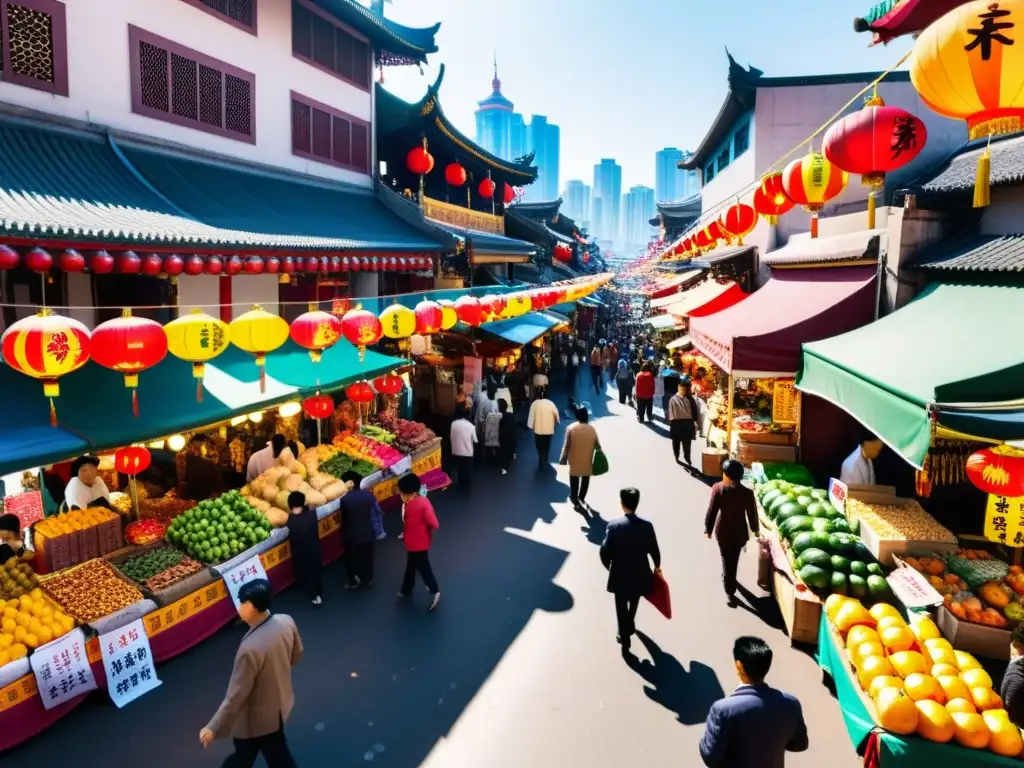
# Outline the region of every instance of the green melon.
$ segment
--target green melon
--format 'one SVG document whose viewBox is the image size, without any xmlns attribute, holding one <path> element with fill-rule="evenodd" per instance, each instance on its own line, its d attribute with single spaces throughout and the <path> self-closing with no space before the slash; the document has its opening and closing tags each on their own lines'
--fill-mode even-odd
<svg viewBox="0 0 1024 768">
<path fill-rule="evenodd" d="M 878 599 L 885 597 L 888 593 L 889 589 L 887 581 L 881 576 L 872 574 L 868 576 L 866 581 L 868 590 L 873 598 Z"/>
<path fill-rule="evenodd" d="M 765 491 L 761 497 L 762 506 L 767 508 L 770 504 L 772 500 L 782 493 L 777 488 L 770 488 Z"/>
<path fill-rule="evenodd" d="M 829 529 L 829 520 L 820 518 L 812 518 L 812 530 L 824 533 L 828 533 Z"/>
<path fill-rule="evenodd" d="M 800 553 L 809 548 L 816 545 L 814 538 L 814 534 L 810 532 L 801 532 L 796 535 L 791 542 L 791 547 L 795 552 Z"/>
<path fill-rule="evenodd" d="M 831 560 L 831 566 L 834 571 L 846 573 L 850 571 L 851 561 L 848 559 L 840 555 L 832 555 Z"/>
<path fill-rule="evenodd" d="M 810 530 L 813 523 L 813 518 L 805 515 L 797 515 L 787 519 L 780 524 L 779 531 L 784 538 L 789 539 L 796 534 L 802 531 Z"/>
<path fill-rule="evenodd" d="M 841 518 L 828 519 L 830 532 L 839 533 L 850 534 L 851 532 L 848 524 L 846 520 Z"/>
<path fill-rule="evenodd" d="M 825 569 L 829 569 L 832 567 L 831 562 L 831 556 L 826 552 L 822 550 L 814 548 L 810 548 L 803 551 L 800 556 L 800 559 L 804 565 L 810 564 Z"/>
<path fill-rule="evenodd" d="M 821 531 L 811 530 L 812 546 L 826 551 L 830 551 L 831 547 L 829 534 Z"/>
<path fill-rule="evenodd" d="M 866 597 L 868 593 L 868 587 L 866 581 L 862 576 L 851 573 L 848 579 L 851 594 L 853 597 L 862 598 Z"/>
<path fill-rule="evenodd" d="M 797 575 L 810 589 L 824 590 L 828 588 L 831 582 L 831 575 L 829 571 L 823 568 L 810 564 L 806 564 L 800 568 Z"/>
<path fill-rule="evenodd" d="M 799 504 L 802 508 L 807 509 L 814 501 L 812 497 L 805 495 L 800 495 L 796 500 L 797 504 Z"/>
<path fill-rule="evenodd" d="M 812 497 L 818 500 L 824 501 L 828 499 L 828 495 L 827 491 L 823 489 L 816 489 L 811 489 L 810 494 Z"/>
<path fill-rule="evenodd" d="M 819 501 L 812 501 L 806 508 L 808 514 L 814 517 L 822 518 L 826 518 L 830 517 L 827 506 Z"/>
<path fill-rule="evenodd" d="M 837 570 L 834 570 L 831 575 L 831 592 L 834 594 L 846 595 L 849 590 L 849 582 L 846 574 Z"/>
<path fill-rule="evenodd" d="M 861 561 L 857 560 L 850 561 L 850 573 L 864 579 L 869 575 L 866 564 Z"/>
<path fill-rule="evenodd" d="M 798 515 L 804 515 L 804 509 L 795 502 L 790 501 L 783 504 L 775 509 L 775 519 L 780 523 L 791 517 Z"/>
<path fill-rule="evenodd" d="M 869 574 L 873 575 L 884 576 L 884 572 L 882 568 L 879 563 L 871 562 L 867 564 L 867 570 Z"/>
</svg>

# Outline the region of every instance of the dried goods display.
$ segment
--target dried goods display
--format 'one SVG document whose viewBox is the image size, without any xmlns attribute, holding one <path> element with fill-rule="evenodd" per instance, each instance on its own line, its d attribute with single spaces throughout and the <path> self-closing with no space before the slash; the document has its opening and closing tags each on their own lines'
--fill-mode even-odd
<svg viewBox="0 0 1024 768">
<path fill-rule="evenodd" d="M 57 639 L 73 629 L 75 621 L 46 596 L 41 589 L 37 587 L 18 598 L 0 599 L 0 667 L 8 663 L 25 657 L 33 649 Z"/>
<path fill-rule="evenodd" d="M 264 540 L 270 535 L 271 524 L 267 517 L 248 503 L 239 491 L 231 491 L 217 498 L 199 502 L 196 507 L 176 518 L 167 531 L 166 537 L 167 541 L 183 550 L 200 562 L 208 564 L 226 561 Z"/>
<path fill-rule="evenodd" d="M 38 587 L 38 578 L 29 564 L 17 558 L 11 558 L 0 567 L 0 598 L 5 599 L 18 598 Z"/>
<path fill-rule="evenodd" d="M 130 523 L 125 528 L 125 539 L 129 544 L 138 545 L 148 544 L 159 540 L 164 537 L 166 530 L 166 525 L 160 521 L 149 519 L 151 520 L 142 520 Z"/>
<path fill-rule="evenodd" d="M 915 541 L 954 544 L 958 542 L 956 536 L 940 524 L 914 501 L 897 504 L 868 503 L 851 498 L 847 502 L 850 515 L 864 524 L 869 525 L 878 537 L 886 540 Z"/>
<path fill-rule="evenodd" d="M 93 621 L 121 610 L 143 599 L 141 592 L 113 569 L 112 565 L 101 559 L 94 559 L 43 580 L 41 584 L 41 589 L 68 614 L 83 623 Z"/>
<path fill-rule="evenodd" d="M 247 464 L 249 451 L 246 443 L 236 436 L 229 444 L 228 449 L 230 464 L 233 470 L 240 473 L 245 471 Z"/>
<path fill-rule="evenodd" d="M 141 518 L 153 518 L 168 522 L 184 512 L 192 508 L 197 504 L 193 500 L 177 498 L 173 490 L 161 498 L 152 498 L 140 501 L 140 508 L 139 512 Z"/>
<path fill-rule="evenodd" d="M 966 441 L 936 438 L 929 451 L 927 460 L 928 478 L 933 485 L 954 485 L 968 482 L 966 467 L 968 456 L 986 445 Z"/>
<path fill-rule="evenodd" d="M 151 551 L 133 558 L 116 566 L 124 575 L 133 581 L 142 584 L 152 592 L 163 590 L 184 578 L 202 570 L 203 566 L 180 551 L 166 546 L 162 546 Z"/>
</svg>

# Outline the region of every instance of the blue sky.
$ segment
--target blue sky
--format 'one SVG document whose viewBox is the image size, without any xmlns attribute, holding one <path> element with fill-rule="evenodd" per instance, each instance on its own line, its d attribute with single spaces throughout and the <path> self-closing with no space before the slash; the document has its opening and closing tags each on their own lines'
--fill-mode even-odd
<svg viewBox="0 0 1024 768">
<path fill-rule="evenodd" d="M 852 18 L 866 13 L 874 0 L 631 0 L 627 3 L 596 0 L 396 0 L 385 7 L 387 16 L 413 27 L 440 22 L 439 48 L 422 77 L 415 68 L 387 68 L 385 86 L 403 98 L 418 100 L 443 61 L 447 68 L 440 96 L 447 115 L 469 136 L 475 136 L 473 112 L 477 101 L 489 95 L 493 52 L 496 48 L 503 94 L 524 114 L 543 114 L 561 127 L 560 187 L 574 177 L 592 183 L 593 165 L 602 157 L 614 157 L 623 167 L 623 187 L 654 184 L 654 152 L 663 147 L 695 148 L 716 115 L 726 94 L 726 46 L 741 65 L 753 64 L 770 76 L 884 70 L 897 61 L 913 45 L 910 37 L 885 46 L 868 47 L 870 35 L 853 33 Z"/>
</svg>

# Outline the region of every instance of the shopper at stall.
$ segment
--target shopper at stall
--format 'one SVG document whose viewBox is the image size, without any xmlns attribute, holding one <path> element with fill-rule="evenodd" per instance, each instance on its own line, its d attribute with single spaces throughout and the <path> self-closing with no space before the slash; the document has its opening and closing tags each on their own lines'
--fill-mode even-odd
<svg viewBox="0 0 1024 768">
<path fill-rule="evenodd" d="M 252 481 L 264 472 L 274 467 L 281 454 L 287 447 L 287 441 L 283 434 L 278 433 L 273 435 L 265 447 L 255 452 L 250 456 L 247 467 L 247 480 Z"/>
<path fill-rule="evenodd" d="M 342 481 L 352 486 L 340 500 L 340 518 L 345 563 L 347 574 L 346 588 L 361 587 L 365 589 L 372 588 L 374 573 L 374 548 L 375 542 L 383 531 L 377 522 L 381 513 L 376 497 L 371 490 L 361 488 L 362 477 L 355 471 L 350 470 L 342 474 Z"/>
<path fill-rule="evenodd" d="M 322 604 L 322 562 L 319 541 L 318 520 L 315 508 L 306 505 L 306 497 L 302 492 L 292 491 L 287 500 L 290 512 L 287 525 L 296 581 L 302 590 L 306 592 L 315 607 Z"/>
<path fill-rule="evenodd" d="M 1017 727 L 1021 727 L 1024 722 L 1024 624 L 1020 624 L 1012 631 L 1010 639 L 1010 659 L 1003 677 L 1000 689 L 1000 695 L 1010 719 Z"/>
<path fill-rule="evenodd" d="M 590 360 L 590 367 L 591 377 L 595 392 L 600 394 L 604 386 L 602 371 L 602 351 L 600 346 L 595 345 L 591 351 Z"/>
<path fill-rule="evenodd" d="M 21 536 L 21 526 L 20 519 L 13 514 L 0 515 L 0 566 L 12 558 L 19 558 L 23 556 L 25 551 Z"/>
<path fill-rule="evenodd" d="M 477 431 L 478 442 L 484 442 L 486 424 L 489 415 L 498 412 L 496 397 L 497 389 L 489 385 L 488 388 L 479 395 L 477 399 L 474 419 Z"/>
<path fill-rule="evenodd" d="M 653 417 L 653 404 L 655 392 L 655 380 L 652 369 L 651 363 L 647 362 L 642 365 L 640 373 L 636 377 L 635 385 L 637 414 L 639 423 L 644 423 L 645 415 L 649 423 Z"/>
<path fill-rule="evenodd" d="M 569 467 L 570 491 L 570 501 L 576 509 L 586 508 L 585 500 L 589 489 L 590 479 L 593 473 L 594 457 L 595 452 L 600 446 L 598 435 L 593 425 L 589 424 L 589 413 L 586 407 L 579 407 L 575 410 L 576 422 L 565 430 L 564 442 L 559 463 Z"/>
<path fill-rule="evenodd" d="M 681 371 L 676 368 L 671 366 L 668 359 L 666 359 L 664 368 L 661 373 L 661 377 L 663 382 L 662 409 L 664 415 L 668 420 L 668 411 L 669 401 L 678 391 L 681 379 Z"/>
<path fill-rule="evenodd" d="M 98 474 L 100 461 L 96 456 L 86 455 L 77 458 L 71 465 L 71 477 L 65 489 L 64 496 L 64 510 L 83 509 L 91 507 L 102 507 L 111 508 L 110 492 L 104 481 Z"/>
<path fill-rule="evenodd" d="M 549 378 L 546 370 L 543 366 L 539 366 L 533 375 L 531 385 L 531 395 L 534 400 L 541 396 L 539 393 L 547 389 L 549 385 Z"/>
<path fill-rule="evenodd" d="M 858 447 L 843 461 L 839 480 L 848 485 L 876 485 L 876 478 L 873 460 L 879 456 L 884 445 L 882 441 L 873 434 L 864 432 Z"/>
<path fill-rule="evenodd" d="M 712 487 L 710 500 L 705 519 L 705 534 L 708 539 L 715 538 L 719 546 L 723 571 L 723 584 L 729 607 L 736 606 L 737 571 L 739 558 L 751 534 L 756 536 L 760 530 L 753 491 L 741 484 L 745 467 L 738 461 L 729 458 L 723 465 L 723 480 Z"/>
<path fill-rule="evenodd" d="M 429 554 L 433 533 L 440 527 L 431 503 L 426 496 L 421 495 L 422 482 L 416 473 L 407 473 L 398 479 L 398 490 L 404 505 L 404 540 L 407 553 L 407 560 L 404 578 L 398 597 L 403 600 L 410 595 L 414 586 L 417 571 L 431 595 L 428 611 L 433 611 L 437 606 L 441 597 L 438 583 L 433 573 L 429 558 Z"/>
<path fill-rule="evenodd" d="M 471 476 L 474 460 L 475 446 L 478 442 L 477 430 L 469 420 L 469 413 L 462 407 L 456 414 L 456 419 L 452 422 L 450 434 L 451 451 L 460 489 L 470 491 L 471 483 Z"/>
<path fill-rule="evenodd" d="M 679 463 L 679 455 L 681 447 L 686 465 L 692 469 L 691 450 L 691 445 L 696 436 L 699 417 L 699 410 L 695 399 L 692 394 L 689 382 L 683 382 L 669 401 L 668 410 L 668 420 L 673 453 L 676 462 Z"/>
<path fill-rule="evenodd" d="M 625 405 L 628 399 L 631 403 L 633 395 L 632 393 L 634 382 L 634 378 L 625 359 L 619 359 L 617 365 L 617 370 L 615 379 L 619 397 L 619 403 Z"/>
<path fill-rule="evenodd" d="M 501 417 L 498 428 L 498 456 L 502 476 L 507 474 L 516 455 L 516 447 L 518 439 L 518 427 L 515 417 L 504 400 L 499 400 L 499 408 Z"/>
<path fill-rule="evenodd" d="M 791 695 L 770 687 L 764 682 L 772 664 L 772 651 L 765 641 L 757 637 L 743 636 L 735 641 L 733 651 L 735 666 L 741 684 L 731 695 L 714 703 L 709 712 L 699 750 L 703 763 L 710 768 L 781 768 L 785 763 L 785 752 L 805 752 L 810 745 L 800 702 Z"/>
<path fill-rule="evenodd" d="M 547 396 L 546 391 L 541 390 L 538 397 L 531 405 L 526 426 L 534 432 L 536 449 L 538 454 L 538 470 L 548 466 L 551 442 L 557 425 L 560 419 L 557 407 Z"/>
<path fill-rule="evenodd" d="M 484 425 L 484 448 L 489 457 L 496 457 L 500 446 L 500 424 L 504 415 L 507 411 L 507 404 L 505 400 L 499 399 L 496 402 L 497 408 L 493 411 L 488 413 Z"/>
<path fill-rule="evenodd" d="M 216 738 L 233 737 L 235 752 L 224 762 L 225 766 L 252 766 L 261 752 L 269 768 L 295 768 L 295 762 L 287 745 L 284 728 L 294 704 L 291 670 L 303 656 L 303 645 L 292 617 L 282 614 L 271 615 L 271 590 L 269 581 L 258 579 L 241 585 L 238 595 L 240 617 L 249 627 L 237 651 L 226 696 L 216 713 L 199 735 L 200 742 L 206 749 Z"/>
</svg>

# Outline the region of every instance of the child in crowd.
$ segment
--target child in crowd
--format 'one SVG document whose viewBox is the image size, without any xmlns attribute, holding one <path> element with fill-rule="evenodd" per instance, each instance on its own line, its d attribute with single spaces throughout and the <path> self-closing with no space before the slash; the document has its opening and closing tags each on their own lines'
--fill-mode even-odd
<svg viewBox="0 0 1024 768">
<path fill-rule="evenodd" d="M 398 479 L 398 490 L 404 505 L 404 541 L 407 553 L 407 561 L 404 578 L 398 597 L 403 600 L 410 595 L 414 586 L 417 571 L 431 595 L 428 611 L 433 611 L 438 605 L 440 598 L 439 586 L 433 573 L 429 559 L 429 552 L 433 533 L 440 527 L 431 502 L 421 493 L 422 483 L 418 475 L 409 472 Z"/>
</svg>

